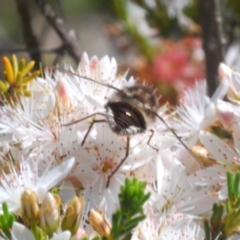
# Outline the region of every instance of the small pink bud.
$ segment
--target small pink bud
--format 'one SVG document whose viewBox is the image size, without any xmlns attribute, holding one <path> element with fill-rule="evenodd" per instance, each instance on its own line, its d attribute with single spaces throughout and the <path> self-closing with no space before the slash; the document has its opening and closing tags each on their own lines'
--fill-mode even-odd
<svg viewBox="0 0 240 240">
<path fill-rule="evenodd" d="M 64 99 L 68 99 L 70 95 L 68 86 L 66 80 L 63 78 L 61 78 L 57 83 L 55 89 L 55 91 L 58 97 Z"/>
<path fill-rule="evenodd" d="M 65 79 L 63 78 L 61 78 L 57 83 L 55 89 L 56 98 L 57 102 L 57 106 L 58 110 L 60 113 L 65 110 L 69 110 L 70 107 L 71 109 L 71 104 L 72 102 L 69 88 L 67 83 Z"/>
<path fill-rule="evenodd" d="M 89 67 L 91 71 L 93 71 L 97 69 L 99 65 L 99 61 L 98 61 L 97 57 L 94 56 L 90 61 L 90 63 Z"/>
</svg>

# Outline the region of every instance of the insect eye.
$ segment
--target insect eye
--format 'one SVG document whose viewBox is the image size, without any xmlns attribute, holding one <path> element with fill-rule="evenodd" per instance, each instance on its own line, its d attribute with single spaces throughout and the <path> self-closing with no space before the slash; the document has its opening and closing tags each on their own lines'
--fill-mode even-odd
<svg viewBox="0 0 240 240">
<path fill-rule="evenodd" d="M 144 132 L 146 129 L 146 123 L 142 114 L 138 109 L 132 106 L 132 105 L 125 102 L 108 102 L 105 107 L 106 107 L 107 112 L 107 116 L 111 129 L 118 134 L 123 135 L 129 135 Z"/>
</svg>

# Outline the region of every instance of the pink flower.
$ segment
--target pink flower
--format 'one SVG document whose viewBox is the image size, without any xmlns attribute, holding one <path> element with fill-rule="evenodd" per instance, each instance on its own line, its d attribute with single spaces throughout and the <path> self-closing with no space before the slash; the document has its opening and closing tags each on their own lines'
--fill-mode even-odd
<svg viewBox="0 0 240 240">
<path fill-rule="evenodd" d="M 182 49 L 177 49 L 177 51 L 171 51 L 171 50 L 167 52 L 157 56 L 154 62 L 153 67 L 153 73 L 159 78 L 163 80 L 174 83 L 175 80 L 180 76 L 184 74 L 186 64 L 187 64 L 188 57 L 188 53 Z"/>
<path fill-rule="evenodd" d="M 182 92 L 185 88 L 193 85 L 196 80 L 200 80 L 204 78 L 204 56 L 201 41 L 196 38 L 186 38 L 176 43 L 170 42 L 169 41 L 165 42 L 161 52 L 157 55 L 153 62 L 152 70 L 152 74 L 158 79 L 169 83 L 173 85 L 178 92 Z"/>
</svg>

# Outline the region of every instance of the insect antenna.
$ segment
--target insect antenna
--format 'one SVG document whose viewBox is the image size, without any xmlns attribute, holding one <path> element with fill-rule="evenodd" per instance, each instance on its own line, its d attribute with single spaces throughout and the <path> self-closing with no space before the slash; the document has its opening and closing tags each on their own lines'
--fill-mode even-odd
<svg viewBox="0 0 240 240">
<path fill-rule="evenodd" d="M 182 140 L 177 134 L 166 122 L 162 117 L 155 112 L 154 111 L 155 116 L 160 120 L 161 120 L 163 124 L 167 127 L 167 129 L 171 131 L 172 133 L 185 148 L 189 153 L 198 163 L 201 167 L 204 167 L 202 163 L 199 159 L 192 151 Z"/>
<path fill-rule="evenodd" d="M 95 83 L 100 84 L 103 86 L 110 88 L 118 92 L 122 92 L 121 90 L 115 87 L 110 84 L 104 83 L 103 82 L 99 83 L 99 81 L 95 80 L 94 79 L 83 76 L 80 76 L 80 75 L 69 70 L 67 70 L 57 67 L 51 66 L 53 67 L 49 67 L 51 68 L 49 69 L 60 70 L 68 74 L 70 74 L 76 76 L 80 78 L 83 78 L 87 80 Z"/>
</svg>

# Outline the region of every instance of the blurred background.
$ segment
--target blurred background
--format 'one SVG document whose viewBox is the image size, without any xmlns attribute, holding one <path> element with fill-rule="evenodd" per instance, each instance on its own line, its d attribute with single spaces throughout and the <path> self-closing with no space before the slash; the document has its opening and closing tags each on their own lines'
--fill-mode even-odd
<svg viewBox="0 0 240 240">
<path fill-rule="evenodd" d="M 240 69 L 240 0 L 234 0 L 122 0 L 52 0 L 0 0 L 0 57 L 16 54 L 20 58 L 24 57 L 29 60 L 34 60 L 37 68 L 56 64 L 71 63 L 76 67 L 81 58 L 81 53 L 86 52 L 91 57 L 95 55 L 100 58 L 106 55 L 116 58 L 118 65 L 118 69 L 120 73 L 130 69 L 130 73 L 142 81 L 146 81 L 157 86 L 162 96 L 163 101 L 168 101 L 173 104 L 177 104 L 178 98 L 183 92 L 183 90 L 193 85 L 196 80 L 200 81 L 206 77 L 208 84 L 209 96 L 213 93 L 219 83 L 217 69 L 220 62 L 224 62 L 235 69 Z"/>
</svg>

